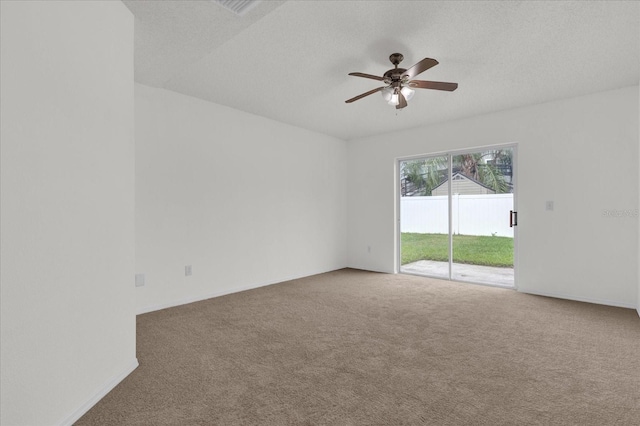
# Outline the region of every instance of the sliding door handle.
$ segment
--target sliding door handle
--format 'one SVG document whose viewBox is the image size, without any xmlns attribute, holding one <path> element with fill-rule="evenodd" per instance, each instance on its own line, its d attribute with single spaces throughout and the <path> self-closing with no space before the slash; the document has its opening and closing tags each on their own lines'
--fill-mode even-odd
<svg viewBox="0 0 640 426">
<path fill-rule="evenodd" d="M 512 210 L 510 210 L 510 218 L 509 223 L 510 221 L 510 227 L 513 227 L 518 225 L 517 220 L 517 212 Z"/>
</svg>

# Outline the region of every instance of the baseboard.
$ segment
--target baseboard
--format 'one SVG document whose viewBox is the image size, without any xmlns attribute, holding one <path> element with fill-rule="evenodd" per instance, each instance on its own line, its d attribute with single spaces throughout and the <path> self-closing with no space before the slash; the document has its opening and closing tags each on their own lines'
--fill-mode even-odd
<svg viewBox="0 0 640 426">
<path fill-rule="evenodd" d="M 345 268 L 335 268 L 337 269 L 325 270 L 309 274 L 281 278 L 274 280 L 229 288 L 206 294 L 182 299 L 177 301 L 144 307 L 137 310 L 136 315 L 139 315 L 165 309 L 214 298 L 267 286 L 320 274 Z"/>
<path fill-rule="evenodd" d="M 288 279 L 283 279 L 276 282 L 234 287 L 232 288 L 210 293 L 204 295 L 185 298 L 172 302 L 149 306 L 140 309 L 135 313 L 138 315 L 179 306 L 218 297 L 240 292 L 274 284 L 281 282 L 288 281 Z"/>
<path fill-rule="evenodd" d="M 71 414 L 58 424 L 63 426 L 72 425 L 93 407 L 98 402 L 116 386 L 137 368 L 139 364 L 137 358 L 133 358 L 135 359 L 120 373 L 108 381 L 96 392 Z"/>
<path fill-rule="evenodd" d="M 597 304 L 609 306 L 625 308 L 632 309 L 636 309 L 636 305 L 623 302 L 615 301 L 604 299 L 577 297 L 572 295 L 568 295 L 560 293 L 539 291 L 526 288 L 519 287 L 517 291 L 524 293 L 541 296 L 550 297 L 561 299 L 571 300 L 581 302 Z M 640 308 L 638 308 L 639 312 L 640 315 Z"/>
</svg>

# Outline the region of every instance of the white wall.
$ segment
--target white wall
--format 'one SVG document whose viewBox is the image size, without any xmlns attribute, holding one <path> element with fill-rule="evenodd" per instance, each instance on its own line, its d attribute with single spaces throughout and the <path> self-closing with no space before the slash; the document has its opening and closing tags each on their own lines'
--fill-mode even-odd
<svg viewBox="0 0 640 426">
<path fill-rule="evenodd" d="M 638 219 L 631 217 L 604 217 L 603 210 L 630 210 L 638 206 L 638 87 L 634 86 L 587 96 L 532 106 L 396 133 L 351 141 L 348 146 L 348 262 L 351 267 L 387 272 L 395 271 L 395 215 L 394 172 L 395 158 L 479 146 L 518 142 L 517 162 L 519 227 L 518 231 L 517 286 L 522 291 L 631 307 L 636 307 L 638 295 Z M 555 211 L 545 211 L 546 200 L 555 201 Z"/>
<path fill-rule="evenodd" d="M 4 425 L 46 425 L 71 423 L 87 410 L 93 402 L 137 365 L 135 350 L 134 264 L 133 17 L 121 2 L 72 2 L 1 1 L 1 146 L 1 383 L 0 422 Z"/>
<path fill-rule="evenodd" d="M 138 313 L 240 290 L 345 267 L 346 261 L 346 142 L 211 103 L 163 90 L 136 84 L 136 272 L 145 274 L 145 286 L 136 288 Z M 185 278 L 184 267 L 192 264 L 193 275 Z"/>
</svg>

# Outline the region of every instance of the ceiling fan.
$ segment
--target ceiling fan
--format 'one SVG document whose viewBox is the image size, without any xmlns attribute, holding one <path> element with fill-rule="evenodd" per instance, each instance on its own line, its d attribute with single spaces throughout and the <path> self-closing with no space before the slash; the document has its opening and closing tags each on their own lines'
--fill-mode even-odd
<svg viewBox="0 0 640 426">
<path fill-rule="evenodd" d="M 357 72 L 349 73 L 349 75 L 383 81 L 385 85 L 344 101 L 350 103 L 370 95 L 377 92 L 382 92 L 382 96 L 388 104 L 396 107 L 396 109 L 401 109 L 407 106 L 407 100 L 410 100 L 413 96 L 415 88 L 453 91 L 457 89 L 458 83 L 441 82 L 418 80 L 413 80 L 414 77 L 438 64 L 437 60 L 429 58 L 425 58 L 410 68 L 406 69 L 397 67 L 404 58 L 402 54 L 398 53 L 394 53 L 390 55 L 389 59 L 396 68 L 386 71 L 381 78 L 374 75 Z"/>
</svg>

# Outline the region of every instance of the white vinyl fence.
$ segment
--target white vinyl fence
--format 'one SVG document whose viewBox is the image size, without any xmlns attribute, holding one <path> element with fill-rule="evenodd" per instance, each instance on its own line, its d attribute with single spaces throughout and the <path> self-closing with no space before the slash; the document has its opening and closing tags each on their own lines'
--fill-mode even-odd
<svg viewBox="0 0 640 426">
<path fill-rule="evenodd" d="M 453 194 L 452 199 L 453 234 L 497 236 L 513 237 L 513 228 L 509 228 L 509 218 L 510 210 L 513 210 L 513 194 L 497 194 L 463 195 Z M 448 234 L 448 196 L 427 196 L 425 197 L 401 197 L 401 232 L 422 233 L 433 233 Z"/>
</svg>

